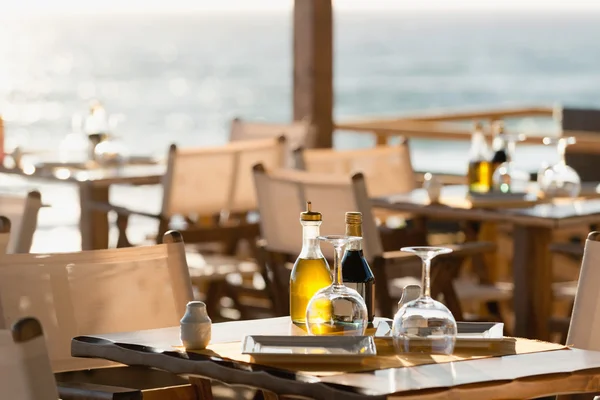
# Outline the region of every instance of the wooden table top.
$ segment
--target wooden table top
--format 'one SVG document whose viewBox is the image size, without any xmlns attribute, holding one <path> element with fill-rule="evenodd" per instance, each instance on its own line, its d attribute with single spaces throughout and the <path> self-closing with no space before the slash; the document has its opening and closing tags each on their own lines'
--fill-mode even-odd
<svg viewBox="0 0 600 400">
<path fill-rule="evenodd" d="M 463 185 L 454 185 L 443 187 L 440 199 L 440 204 L 431 204 L 428 199 L 423 189 L 417 189 L 407 194 L 392 195 L 373 199 L 372 204 L 378 207 L 432 217 L 456 220 L 488 221 L 495 222 L 508 222 L 526 226 L 554 228 L 563 228 L 585 224 L 591 224 L 600 223 L 600 194 L 597 183 L 585 183 L 582 188 L 582 197 L 574 200 L 568 199 L 560 199 L 553 203 L 548 203 L 541 200 L 488 200 L 484 207 L 471 204 L 466 198 L 467 188 Z"/>
<path fill-rule="evenodd" d="M 50 166 L 36 167 L 33 165 L 27 165 L 22 168 L 8 168 L 0 165 L 0 173 L 5 173 L 60 182 L 69 182 L 77 184 L 81 184 L 92 183 L 97 186 L 106 186 L 114 184 L 130 184 L 134 185 L 151 184 L 159 184 L 166 170 L 166 166 L 161 164 L 131 165 L 127 165 L 120 167 L 115 167 L 101 168 L 97 167 L 85 168 L 80 168 L 70 167 L 66 163 L 64 167 L 57 163 Z"/>
<path fill-rule="evenodd" d="M 403 399 L 482 399 L 530 398 L 561 393 L 576 393 L 600 391 L 600 352 L 569 349 L 421 366 L 380 370 L 374 372 L 345 374 L 316 378 L 267 367 L 240 363 L 192 353 L 177 352 L 174 346 L 179 343 L 179 326 L 161 329 L 115 334 L 84 336 L 72 339 L 72 356 L 102 358 L 126 364 L 158 368 L 182 375 L 199 376 L 219 380 L 229 384 L 256 386 L 279 393 L 302 395 L 318 399 L 382 399 L 394 394 Z M 222 343 L 242 340 L 244 336 L 253 334 L 294 335 L 298 328 L 292 326 L 288 317 L 213 324 L 212 343 Z"/>
</svg>

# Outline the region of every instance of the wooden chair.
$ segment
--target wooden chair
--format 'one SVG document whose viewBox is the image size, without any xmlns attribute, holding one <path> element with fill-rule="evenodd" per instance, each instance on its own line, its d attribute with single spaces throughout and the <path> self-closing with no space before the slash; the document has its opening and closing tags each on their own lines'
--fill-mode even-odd
<svg viewBox="0 0 600 400">
<path fill-rule="evenodd" d="M 584 109 L 564 107 L 561 113 L 557 117 L 563 131 L 568 130 L 586 132 L 600 132 L 600 109 Z M 598 159 L 598 155 L 590 152 L 579 152 L 571 148 L 567 147 L 565 157 L 567 164 L 576 170 L 580 176 L 582 182 L 596 182 L 600 181 L 600 173 L 595 166 Z"/>
<path fill-rule="evenodd" d="M 29 253 L 37 225 L 38 213 L 42 205 L 41 196 L 38 191 L 32 191 L 25 196 L 21 196 L 5 194 L 0 195 L 0 215 L 4 215 L 10 220 L 12 229 L 12 234 L 6 248 L 6 253 Z"/>
<path fill-rule="evenodd" d="M 253 245 L 259 232 L 258 224 L 247 220 L 246 213 L 256 209 L 256 199 L 252 185 L 251 166 L 260 161 L 273 168 L 284 166 L 285 137 L 279 137 L 236 142 L 217 147 L 180 149 L 172 145 L 169 152 L 166 175 L 163 180 L 163 197 L 161 213 L 155 214 L 137 211 L 108 204 L 94 204 L 98 208 L 116 212 L 119 231 L 118 247 L 126 247 L 131 245 L 126 235 L 129 215 L 139 215 L 159 220 L 158 238 L 167 230 L 172 219 L 177 216 L 184 217 L 187 226 L 180 230 L 190 250 L 190 265 L 193 285 L 205 294 L 210 313 L 217 319 L 220 310 L 219 303 L 222 296 L 232 297 L 237 302 L 235 292 L 229 286 L 225 278 L 234 272 L 246 281 L 255 276 L 259 268 L 249 268 L 247 260 L 234 257 L 239 243 L 243 241 Z M 251 318 L 250 314 L 242 313 L 241 318 Z"/>
<path fill-rule="evenodd" d="M 568 329 L 568 334 L 566 340 L 567 345 L 580 349 L 600 351 L 600 335 L 598 335 L 600 328 L 600 315 L 598 312 L 600 304 L 600 293 L 597 287 L 597 283 L 600 278 L 600 232 L 595 231 L 589 234 L 585 243 L 585 248 L 581 265 L 581 269 L 575 296 L 573 310 Z M 573 398 L 592 398 L 588 395 L 587 397 L 565 396 L 557 397 L 562 400 Z"/>
<path fill-rule="evenodd" d="M 129 215 L 138 215 L 159 220 L 158 241 L 169 228 L 172 218 L 178 216 L 183 217 L 189 227 L 207 226 L 201 218 L 217 216 L 220 223 L 238 223 L 230 218 L 232 214 L 243 213 L 256 209 L 256 200 L 252 185 L 251 174 L 252 165 L 261 162 L 275 169 L 283 165 L 285 138 L 281 136 L 276 138 L 238 142 L 216 147 L 190 148 L 179 149 L 176 145 L 171 145 L 168 156 L 167 170 L 163 179 L 163 195 L 161 211 L 157 214 L 133 210 L 104 203 L 95 203 L 93 207 L 118 213 L 117 225 L 119 229 L 118 247 L 126 247 L 130 245 L 126 235 L 127 223 Z"/>
<path fill-rule="evenodd" d="M 300 147 L 306 147 L 310 148 L 314 146 L 316 132 L 307 120 L 300 121 L 296 121 L 286 124 L 260 122 L 252 121 L 254 122 L 245 121 L 239 118 L 232 119 L 230 134 L 230 142 L 271 138 L 282 136 L 286 137 L 286 167 L 293 167 L 294 163 L 293 156 L 293 150 Z"/>
<path fill-rule="evenodd" d="M 38 321 L 32 318 L 17 320 L 10 330 L 0 329 L 0 398 L 8 400 L 58 400 L 58 393 L 55 380 L 52 371 L 41 326 Z"/>
<path fill-rule="evenodd" d="M 376 300 L 380 315 L 391 317 L 395 312 L 400 295 L 394 296 L 392 287 L 394 278 L 401 278 L 408 275 L 420 276 L 420 264 L 417 258 L 409 254 L 397 252 L 384 252 L 371 207 L 364 176 L 360 173 L 351 176 L 335 174 L 318 174 L 295 170 L 267 171 L 264 166 L 258 165 L 253 168 L 261 220 L 261 233 L 264 240 L 261 261 L 271 277 L 270 294 L 279 308 L 279 312 L 283 315 L 289 314 L 289 270 L 285 266 L 285 262 L 293 262 L 300 252 L 302 243 L 302 232 L 298 220 L 300 212 L 304 211 L 306 201 L 311 201 L 315 210 L 321 212 L 324 216 L 320 234 L 338 234 L 345 231 L 344 215 L 346 211 L 359 211 L 363 213 L 364 252 L 375 274 L 377 283 Z M 440 257 L 437 263 L 446 262 L 453 264 L 452 268 L 433 268 L 437 271 L 443 272 L 444 278 L 438 280 L 438 273 L 434 271 L 432 290 L 437 295 L 443 295 L 452 311 L 461 319 L 462 313 L 451 283 L 453 277 L 448 275 L 456 274 L 464 257 L 495 249 L 493 245 L 486 243 L 469 243 L 462 245 L 453 245 L 455 252 L 445 257 Z M 406 243 L 406 245 L 416 245 L 426 243 L 424 235 L 420 243 Z M 330 249 L 323 248 L 326 255 Z"/>
<path fill-rule="evenodd" d="M 376 197 L 409 192 L 417 188 L 417 184 L 414 175 L 408 145 L 406 141 L 397 145 L 381 146 L 370 148 L 340 151 L 332 149 L 311 149 L 297 148 L 294 152 L 296 168 L 310 172 L 341 174 L 345 175 L 360 172 L 364 175 L 368 191 L 372 197 Z"/>
<path fill-rule="evenodd" d="M 101 369 L 94 372 L 79 372 L 75 370 L 112 366 L 116 364 L 100 360 L 71 358 L 70 353 L 70 338 L 83 334 L 120 332 L 176 326 L 184 313 L 187 302 L 193 299 L 183 240 L 178 232 L 172 231 L 165 234 L 164 244 L 134 248 L 101 250 L 54 254 L 11 254 L 0 257 L 0 327 L 6 327 L 25 316 L 32 316 L 41 321 L 45 328 L 51 364 L 59 382 L 80 382 L 84 380 L 93 380 L 95 384 L 118 386 L 115 382 L 128 382 L 125 378 L 132 370 L 128 368 L 115 368 Z M 157 383 L 171 386 L 187 384 L 185 380 L 169 376 L 160 379 L 152 378 Z M 130 381 L 131 385 L 140 384 L 142 374 L 136 373 L 137 378 Z"/>
<path fill-rule="evenodd" d="M 368 148 L 348 150 L 322 149 L 307 149 L 299 148 L 294 151 L 295 168 L 317 173 L 333 173 L 349 175 L 360 171 L 365 177 L 369 194 L 373 197 L 379 197 L 410 192 L 418 187 L 411 160 L 408 141 L 404 140 L 397 145 L 379 146 Z M 376 218 L 381 222 L 378 226 L 383 235 L 382 240 L 386 250 L 398 249 L 396 244 L 406 232 L 399 232 L 405 227 L 402 221 L 406 221 L 408 226 L 420 228 L 426 225 L 429 233 L 441 233 L 446 239 L 449 233 L 454 236 L 456 232 L 460 230 L 459 224 L 442 221 L 427 221 L 423 218 L 415 219 L 411 214 L 375 208 L 373 212 Z M 388 228 L 388 222 L 392 222 L 397 228 Z"/>
</svg>

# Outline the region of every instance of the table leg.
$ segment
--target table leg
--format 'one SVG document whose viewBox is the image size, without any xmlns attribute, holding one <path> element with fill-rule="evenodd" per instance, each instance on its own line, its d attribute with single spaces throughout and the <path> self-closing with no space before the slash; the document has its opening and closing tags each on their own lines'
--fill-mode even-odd
<svg viewBox="0 0 600 400">
<path fill-rule="evenodd" d="M 515 226 L 514 235 L 514 255 L 513 265 L 514 287 L 515 336 L 545 340 L 549 340 L 548 322 L 552 311 L 552 278 L 551 257 L 549 251 L 552 235 L 552 230 L 547 228 Z"/>
<path fill-rule="evenodd" d="M 82 250 L 104 249 L 108 248 L 109 236 L 109 226 L 107 212 L 95 210 L 91 206 L 91 202 L 96 202 L 109 203 L 109 186 L 97 187 L 88 182 L 80 184 L 80 206 L 81 210 L 80 221 L 80 226 L 82 245 Z"/>
</svg>

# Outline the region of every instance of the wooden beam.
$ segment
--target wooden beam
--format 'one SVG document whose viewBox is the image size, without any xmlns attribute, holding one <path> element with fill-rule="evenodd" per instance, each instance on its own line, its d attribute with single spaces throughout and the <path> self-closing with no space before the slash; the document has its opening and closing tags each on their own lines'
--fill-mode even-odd
<svg viewBox="0 0 600 400">
<path fill-rule="evenodd" d="M 294 69 L 293 114 L 294 120 L 309 119 L 316 129 L 315 147 L 332 147 L 333 117 L 333 34 L 332 0 L 295 0 L 294 13 Z"/>
</svg>

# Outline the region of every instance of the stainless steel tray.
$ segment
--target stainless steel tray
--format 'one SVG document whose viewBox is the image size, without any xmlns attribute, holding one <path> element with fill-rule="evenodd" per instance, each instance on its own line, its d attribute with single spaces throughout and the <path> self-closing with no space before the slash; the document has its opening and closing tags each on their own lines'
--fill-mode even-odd
<svg viewBox="0 0 600 400">
<path fill-rule="evenodd" d="M 457 322 L 457 340 L 484 340 L 495 339 L 500 340 L 504 338 L 503 331 L 504 323 L 488 322 Z M 392 323 L 394 321 L 388 320 L 379 322 L 375 336 L 376 338 L 385 337 L 391 337 Z"/>
<path fill-rule="evenodd" d="M 504 323 L 488 322 L 457 322 L 457 335 L 455 349 L 484 349 L 514 347 L 515 338 L 504 337 L 503 332 Z M 384 339 L 392 340 L 392 320 L 380 321 L 375 334 L 376 339 Z"/>
<path fill-rule="evenodd" d="M 376 347 L 372 336 L 267 336 L 254 335 L 246 336 L 242 345 L 242 353 L 252 356 L 256 361 L 282 363 L 360 363 L 364 358 L 376 356 Z"/>
</svg>

